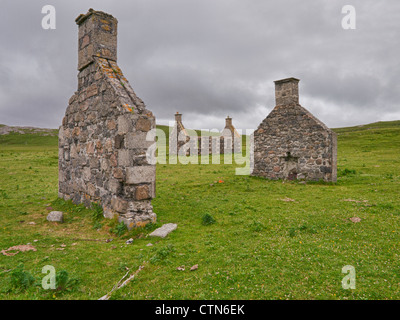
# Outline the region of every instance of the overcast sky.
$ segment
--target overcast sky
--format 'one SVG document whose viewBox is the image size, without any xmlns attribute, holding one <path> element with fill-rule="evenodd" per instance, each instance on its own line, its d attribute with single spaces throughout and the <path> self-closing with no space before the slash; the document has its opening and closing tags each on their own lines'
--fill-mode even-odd
<svg viewBox="0 0 400 320">
<path fill-rule="evenodd" d="M 400 120 L 400 1 L 335 0 L 181 0 L 77 1 L 1 0 L 0 13 L 0 124 L 58 128 L 64 115 L 68 100 L 77 88 L 77 26 L 74 19 L 91 8 L 109 13 L 118 19 L 118 63 L 138 96 L 142 98 L 150 110 L 154 113 L 159 124 L 168 124 L 177 110 L 182 113 L 186 128 L 224 128 L 224 117 L 230 115 L 237 129 L 255 129 L 274 107 L 274 80 L 290 77 L 300 78 L 300 104 L 311 112 L 330 127 L 339 127 L 362 124 L 383 120 Z M 52 4 L 56 10 L 56 30 L 42 30 L 42 6 Z M 356 10 L 356 30 L 344 30 L 341 23 L 344 16 L 341 11 L 345 4 L 352 4 Z"/>
</svg>

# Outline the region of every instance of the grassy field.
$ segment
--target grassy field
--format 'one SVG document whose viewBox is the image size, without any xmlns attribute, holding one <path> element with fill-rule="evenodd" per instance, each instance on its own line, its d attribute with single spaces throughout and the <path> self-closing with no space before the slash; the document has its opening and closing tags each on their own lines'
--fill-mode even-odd
<svg viewBox="0 0 400 320">
<path fill-rule="evenodd" d="M 235 165 L 157 165 L 157 196 L 152 202 L 158 217 L 158 223 L 143 229 L 127 232 L 114 220 L 100 219 L 98 210 L 90 210 L 57 199 L 58 160 L 57 137 L 28 134 L 12 134 L 0 136 L 0 250 L 29 243 L 37 250 L 21 252 L 13 256 L 0 255 L 0 299 L 97 299 L 106 294 L 126 273 L 128 268 L 134 272 L 143 264 L 143 269 L 129 284 L 112 295 L 111 299 L 400 299 L 400 272 L 399 251 L 400 227 L 400 120 L 349 128 L 334 129 L 338 134 L 338 180 L 337 184 L 272 181 L 252 177 L 235 175 Z M 57 290 L 45 290 L 41 287 L 42 269 L 46 265 L 53 265 L 57 272 Z M 156 227 L 169 222 L 178 223 L 178 229 L 164 239 L 146 237 Z M 342 289 L 342 267 L 352 265 L 356 271 L 356 289 Z M 67 219 L 64 224 L 49 223 L 45 216 L 52 210 L 63 210 Z M 355 224 L 351 219 L 356 216 L 362 220 Z M 128 238 L 135 238 L 132 244 L 125 243 Z M 190 272 L 190 267 L 196 264 L 198 269 Z M 177 271 L 178 266 L 186 266 L 184 271 Z"/>
</svg>

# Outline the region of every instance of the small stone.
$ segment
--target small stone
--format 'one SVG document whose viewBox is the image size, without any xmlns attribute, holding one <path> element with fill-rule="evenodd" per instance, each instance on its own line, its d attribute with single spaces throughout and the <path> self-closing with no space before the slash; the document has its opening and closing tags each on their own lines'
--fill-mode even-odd
<svg viewBox="0 0 400 320">
<path fill-rule="evenodd" d="M 133 242 L 133 238 L 131 238 L 125 242 L 127 243 L 125 244 L 132 244 Z"/>
<path fill-rule="evenodd" d="M 148 243 L 146 246 L 149 247 L 154 245 L 152 243 Z"/>
<path fill-rule="evenodd" d="M 151 123 L 148 119 L 142 118 L 140 118 L 137 123 L 136 128 L 137 126 L 137 130 L 142 130 L 140 131 L 148 132 L 151 128 Z"/>
<path fill-rule="evenodd" d="M 198 269 L 198 264 L 195 265 L 190 268 L 191 271 L 194 271 Z"/>
<path fill-rule="evenodd" d="M 120 168 L 115 168 L 113 172 L 114 178 L 118 179 L 122 179 L 124 175 L 122 169 Z"/>
<path fill-rule="evenodd" d="M 128 204 L 128 202 L 127 201 L 122 199 L 118 197 L 114 197 L 113 199 L 112 197 L 111 204 L 112 208 L 121 213 L 126 212 Z"/>
<path fill-rule="evenodd" d="M 137 200 L 141 200 L 148 199 L 150 197 L 149 188 L 147 185 L 139 185 L 141 186 L 137 186 L 135 190 L 135 199 Z"/>
<path fill-rule="evenodd" d="M 353 221 L 351 222 L 356 223 L 361 222 L 361 218 L 357 217 L 353 217 L 349 219 L 351 220 L 349 221 Z"/>
<path fill-rule="evenodd" d="M 53 211 L 48 214 L 47 219 L 48 221 L 55 222 L 63 223 L 63 212 L 59 211 Z"/>
<path fill-rule="evenodd" d="M 175 230 L 177 228 L 177 224 L 169 223 L 167 224 L 165 224 L 161 227 L 153 231 L 149 236 L 154 236 L 164 238 L 171 232 Z"/>
<path fill-rule="evenodd" d="M 185 271 L 185 266 L 180 266 L 176 269 L 179 271 Z"/>
</svg>

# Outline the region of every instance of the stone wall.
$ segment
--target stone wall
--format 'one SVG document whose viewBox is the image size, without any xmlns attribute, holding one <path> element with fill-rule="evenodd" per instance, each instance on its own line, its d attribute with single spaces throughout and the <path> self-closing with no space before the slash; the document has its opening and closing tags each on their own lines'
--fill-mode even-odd
<svg viewBox="0 0 400 320">
<path fill-rule="evenodd" d="M 150 201 L 155 195 L 155 166 L 148 163 L 146 156 L 147 149 L 152 142 L 145 141 L 147 132 L 155 127 L 155 118 L 142 101 L 136 95 L 116 62 L 117 42 L 117 20 L 108 14 L 90 9 L 87 14 L 79 16 L 76 20 L 79 27 L 78 84 L 78 91 L 71 97 L 59 131 L 59 197 L 89 206 L 94 202 L 101 203 L 105 216 L 110 218 L 116 215 L 130 228 L 144 225 L 150 222 L 155 222 L 156 218 Z"/>
<path fill-rule="evenodd" d="M 194 155 L 200 155 L 223 154 L 228 153 L 241 152 L 242 145 L 241 136 L 232 124 L 232 119 L 228 116 L 226 119 L 226 123 L 225 127 L 220 135 L 213 136 L 211 135 L 196 136 L 194 139 L 190 139 L 191 134 L 188 131 L 183 124 L 182 119 L 182 114 L 177 112 L 175 115 L 175 123 L 169 137 L 169 155 L 178 155 L 181 147 L 185 145 L 186 150 L 185 154 L 190 155 L 192 150 Z"/>
<path fill-rule="evenodd" d="M 299 104 L 298 84 L 299 80 L 294 78 L 283 79 L 275 82 L 276 88 L 276 106 L 272 111 L 262 122 L 254 133 L 254 167 L 252 175 L 275 179 L 287 179 L 292 180 L 296 179 L 313 180 L 336 181 L 337 171 L 337 135 Z"/>
</svg>

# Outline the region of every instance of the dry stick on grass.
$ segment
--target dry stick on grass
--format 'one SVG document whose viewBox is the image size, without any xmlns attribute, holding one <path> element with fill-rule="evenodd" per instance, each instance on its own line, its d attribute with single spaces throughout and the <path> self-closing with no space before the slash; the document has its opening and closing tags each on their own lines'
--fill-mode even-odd
<svg viewBox="0 0 400 320">
<path fill-rule="evenodd" d="M 76 238 L 72 238 L 73 241 L 97 241 L 101 242 L 104 241 L 104 242 L 108 240 L 109 239 L 84 239 Z"/>
<path fill-rule="evenodd" d="M 130 270 L 128 268 L 128 272 L 115 284 L 110 292 L 98 299 L 99 300 L 109 300 L 109 299 L 114 291 L 118 290 L 126 285 L 144 268 L 145 264 L 145 262 L 144 261 L 143 265 L 139 266 L 138 270 L 133 274 L 129 276 L 130 277 L 123 282 L 122 282 L 127 276 L 129 274 Z"/>
</svg>

